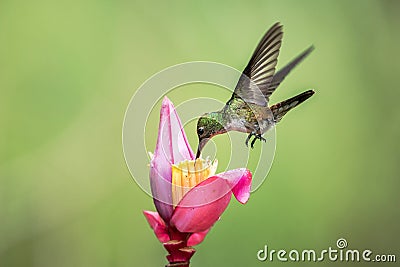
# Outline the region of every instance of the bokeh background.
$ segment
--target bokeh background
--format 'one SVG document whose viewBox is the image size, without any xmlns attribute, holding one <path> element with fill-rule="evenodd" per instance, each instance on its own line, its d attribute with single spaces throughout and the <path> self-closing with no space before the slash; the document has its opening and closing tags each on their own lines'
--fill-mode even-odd
<svg viewBox="0 0 400 267">
<path fill-rule="evenodd" d="M 337 238 L 346 237 L 350 248 L 370 249 L 376 253 L 396 254 L 399 262 L 400 176 L 399 154 L 400 148 L 399 74 L 400 20 L 399 1 L 254 1 L 250 2 L 204 1 L 200 3 L 135 1 L 14 1 L 2 0 L 0 6 L 0 266 L 164 266 L 166 253 L 145 221 L 141 210 L 154 210 L 152 199 L 140 190 L 131 177 L 124 162 L 121 140 L 122 124 L 125 110 L 136 89 L 151 75 L 171 65 L 194 60 L 211 60 L 242 69 L 262 35 L 276 20 L 284 25 L 285 34 L 278 68 L 313 43 L 316 49 L 285 81 L 271 99 L 276 102 L 314 87 L 318 94 L 287 116 L 277 128 L 277 146 L 275 160 L 266 181 L 245 206 L 233 202 L 200 246 L 192 261 L 192 266 L 281 266 L 280 262 L 259 262 L 255 254 L 266 245 L 275 249 L 325 249 L 335 245 Z M 353 264 L 326 261 L 317 265 L 333 266 Z M 180 98 L 196 97 L 196 90 L 187 90 Z M 196 145 L 194 133 L 190 133 L 192 146 Z M 156 138 L 156 133 L 149 132 L 147 138 Z"/>
</svg>

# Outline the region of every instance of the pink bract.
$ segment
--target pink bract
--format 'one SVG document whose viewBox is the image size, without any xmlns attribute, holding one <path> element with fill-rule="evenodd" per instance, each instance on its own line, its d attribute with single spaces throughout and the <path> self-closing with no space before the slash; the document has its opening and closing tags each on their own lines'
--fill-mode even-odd
<svg viewBox="0 0 400 267">
<path fill-rule="evenodd" d="M 172 203 L 172 187 L 171 183 L 172 173 L 172 164 L 177 164 L 182 161 L 187 160 L 194 160 L 194 155 L 182 126 L 180 119 L 173 105 L 166 96 L 163 100 L 160 115 L 160 119 L 158 137 L 155 151 L 150 164 L 150 180 L 153 197 L 157 212 L 144 211 L 147 220 L 160 242 L 164 243 L 181 238 L 186 240 L 184 240 L 186 246 L 193 246 L 202 242 L 209 230 L 225 210 L 230 201 L 232 193 L 240 203 L 246 203 L 250 195 L 250 189 L 252 178 L 251 172 L 244 168 L 232 170 L 212 176 L 197 185 L 187 192 L 174 209 Z"/>
</svg>

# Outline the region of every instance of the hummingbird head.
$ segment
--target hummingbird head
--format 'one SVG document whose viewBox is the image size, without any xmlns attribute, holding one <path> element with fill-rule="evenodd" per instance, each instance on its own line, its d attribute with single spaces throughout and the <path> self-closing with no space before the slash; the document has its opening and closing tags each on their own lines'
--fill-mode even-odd
<svg viewBox="0 0 400 267">
<path fill-rule="evenodd" d="M 200 157 L 201 151 L 208 141 L 214 136 L 218 134 L 225 133 L 226 131 L 225 126 L 224 128 L 222 117 L 220 113 L 218 112 L 212 112 L 210 113 L 206 113 L 199 118 L 197 124 L 197 133 L 199 141 L 198 147 L 196 155 L 196 159 Z"/>
</svg>

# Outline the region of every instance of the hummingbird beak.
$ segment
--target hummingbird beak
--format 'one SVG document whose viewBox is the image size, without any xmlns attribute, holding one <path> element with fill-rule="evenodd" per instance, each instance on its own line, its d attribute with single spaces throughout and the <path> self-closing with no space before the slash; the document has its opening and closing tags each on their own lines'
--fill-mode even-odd
<svg viewBox="0 0 400 267">
<path fill-rule="evenodd" d="M 205 145 L 209 140 L 209 138 L 205 138 L 203 139 L 199 139 L 199 143 L 196 155 L 196 159 L 199 158 L 202 150 Z"/>
</svg>

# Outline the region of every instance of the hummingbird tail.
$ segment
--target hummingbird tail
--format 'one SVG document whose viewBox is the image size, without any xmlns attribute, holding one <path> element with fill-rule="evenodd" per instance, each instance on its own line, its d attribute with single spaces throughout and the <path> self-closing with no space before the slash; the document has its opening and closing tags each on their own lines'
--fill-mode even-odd
<svg viewBox="0 0 400 267">
<path fill-rule="evenodd" d="M 300 104 L 312 96 L 315 92 L 313 90 L 309 90 L 307 91 L 302 93 L 298 95 L 286 100 L 276 104 L 270 107 L 270 108 L 273 113 L 276 122 L 279 122 L 282 118 L 287 112 Z"/>
</svg>

